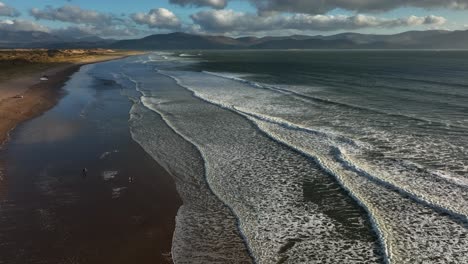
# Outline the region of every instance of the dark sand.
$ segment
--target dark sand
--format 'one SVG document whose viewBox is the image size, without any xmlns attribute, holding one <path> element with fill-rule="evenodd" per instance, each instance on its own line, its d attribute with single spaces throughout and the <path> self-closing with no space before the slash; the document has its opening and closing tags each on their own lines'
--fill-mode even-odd
<svg viewBox="0 0 468 264">
<path fill-rule="evenodd" d="M 42 115 L 18 126 L 11 135 L 11 139 L 0 153 L 0 160 L 4 161 L 6 170 L 0 183 L 0 263 L 171 263 L 170 253 L 176 213 L 181 203 L 171 177 L 131 139 L 128 126 L 128 113 L 131 103 L 119 94 L 119 87 L 114 84 L 88 80 L 85 76 L 75 81 L 71 80 L 67 85 L 67 93 L 57 105 Z M 107 180 L 102 176 L 105 171 L 119 171 L 115 177 Z M 50 90 L 56 98 L 60 98 L 61 90 Z M 80 113 L 83 109 L 87 110 L 84 119 Z M 113 152 L 100 159 L 106 151 Z M 88 173 L 83 175 L 82 168 L 87 168 Z"/>
<path fill-rule="evenodd" d="M 63 65 L 55 68 L 48 82 L 40 82 L 35 78 L 20 78 L 6 82 L 0 84 L 0 145 L 6 140 L 10 131 L 18 124 L 39 115 L 54 106 L 59 99 L 62 92 L 60 89 L 73 73 L 77 71 L 81 65 Z M 18 96 L 23 98 L 14 98 Z"/>
</svg>

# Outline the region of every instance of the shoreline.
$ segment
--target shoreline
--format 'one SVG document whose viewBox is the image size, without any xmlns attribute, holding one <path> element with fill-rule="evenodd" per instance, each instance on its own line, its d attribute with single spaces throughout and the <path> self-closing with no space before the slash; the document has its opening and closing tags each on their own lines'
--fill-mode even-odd
<svg viewBox="0 0 468 264">
<path fill-rule="evenodd" d="M 7 142 L 10 134 L 19 124 L 38 116 L 55 106 L 63 94 L 62 86 L 69 80 L 72 75 L 85 65 L 108 61 L 125 58 L 136 54 L 125 54 L 127 55 L 106 56 L 100 57 L 93 60 L 86 60 L 76 63 L 69 63 L 61 64 L 48 68 L 43 74 L 48 75 L 49 81 L 39 81 L 40 71 L 35 73 L 5 81 L 0 83 L 0 150 Z"/>
<path fill-rule="evenodd" d="M 15 129 L 0 155 L 0 160 L 5 160 L 6 176 L 0 187 L 1 204 L 5 217 L 0 217 L 1 234 L 3 246 L 0 253 L 6 262 L 36 263 L 40 262 L 55 263 L 101 263 L 105 262 L 122 263 L 171 263 L 171 248 L 176 216 L 181 203 L 173 178 L 132 139 L 128 126 L 128 112 L 133 103 L 119 93 L 121 87 L 111 82 L 95 80 L 87 71 L 87 66 L 78 71 L 61 89 L 42 89 L 51 92 L 47 99 L 55 98 L 56 105 L 35 118 L 24 122 Z M 76 65 L 62 72 L 62 82 L 81 66 Z M 87 174 L 82 173 L 83 168 L 87 168 Z M 107 66 L 102 64 L 104 72 Z"/>
<path fill-rule="evenodd" d="M 11 132 L 20 124 L 40 115 L 54 106 L 60 99 L 63 92 L 61 89 L 63 86 L 76 71 L 78 71 L 82 65 L 69 65 L 60 70 L 54 75 L 49 77 L 49 81 L 32 84 L 25 88 L 21 87 L 24 91 L 0 101 L 0 115 L 2 118 L 0 122 L 0 148 L 4 146 L 8 141 Z M 22 98 L 14 98 L 17 96 L 22 96 Z"/>
</svg>

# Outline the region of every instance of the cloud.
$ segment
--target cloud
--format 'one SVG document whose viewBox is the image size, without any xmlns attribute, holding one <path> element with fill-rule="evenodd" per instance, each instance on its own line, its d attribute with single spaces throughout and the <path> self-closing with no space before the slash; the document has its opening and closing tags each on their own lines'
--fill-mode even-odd
<svg viewBox="0 0 468 264">
<path fill-rule="evenodd" d="M 444 17 L 432 15 L 431 15 L 423 17 L 411 16 L 407 19 L 409 24 L 420 25 L 426 25 L 439 26 L 443 25 L 448 21 Z"/>
<path fill-rule="evenodd" d="M 386 11 L 402 7 L 438 8 L 464 9 L 468 9 L 468 0 L 248 0 L 258 8 L 259 12 L 277 11 L 284 12 L 318 14 L 323 14 L 337 8 L 341 9 L 364 12 L 369 11 Z"/>
<path fill-rule="evenodd" d="M 23 31 L 36 31 L 50 33 L 61 37 L 70 38 L 78 38 L 93 35 L 97 35 L 102 37 L 125 36 L 133 36 L 142 32 L 139 29 L 128 27 L 115 26 L 101 27 L 89 25 L 81 25 L 71 26 L 60 28 L 50 28 L 34 22 L 32 21 L 16 19 L 11 20 L 7 19 L 5 20 L 0 20 L 0 31 L 14 32 Z"/>
<path fill-rule="evenodd" d="M 72 26 L 61 28 L 51 30 L 51 32 L 62 37 L 69 37 L 78 38 L 93 35 L 103 37 L 129 37 L 137 35 L 142 32 L 139 29 L 133 28 L 113 26 L 103 27 L 94 26 L 86 25 L 78 25 L 76 26 Z"/>
<path fill-rule="evenodd" d="M 132 20 L 136 23 L 142 25 L 146 25 L 151 28 L 170 29 L 176 29 L 181 27 L 181 23 L 177 16 L 169 10 L 163 8 L 151 9 L 148 14 L 142 13 L 136 13 L 131 15 Z"/>
<path fill-rule="evenodd" d="M 42 25 L 35 23 L 31 21 L 15 19 L 12 20 L 8 19 L 6 20 L 0 20 L 0 30 L 3 31 L 33 31 L 50 32 L 50 29 Z"/>
<path fill-rule="evenodd" d="M 30 10 L 30 15 L 39 20 L 46 20 L 67 22 L 79 24 L 98 25 L 111 25 L 115 22 L 121 20 L 115 15 L 101 13 L 97 11 L 81 9 L 79 6 L 66 5 L 58 8 L 54 8 L 49 6 L 43 9 L 34 8 Z"/>
<path fill-rule="evenodd" d="M 200 7 L 206 6 L 211 7 L 218 9 L 222 9 L 226 7 L 227 5 L 227 1 L 229 0 L 170 0 L 170 3 L 177 4 L 183 6 L 188 6 L 186 5 Z"/>
<path fill-rule="evenodd" d="M 356 15 L 352 16 L 338 15 L 317 15 L 301 14 L 285 15 L 277 13 L 266 15 L 259 15 L 250 13 L 238 12 L 231 10 L 208 10 L 201 11 L 191 16 L 194 23 L 204 32 L 215 33 L 244 34 L 248 33 L 263 32 L 283 30 L 315 31 L 353 30 L 365 28 L 389 28 L 410 26 L 431 25 L 441 25 L 446 22 L 446 18 L 435 16 L 428 16 L 424 17 L 412 16 L 406 18 L 388 19 L 365 15 Z"/>
<path fill-rule="evenodd" d="M 5 4 L 6 3 L 0 2 L 0 16 L 15 17 L 19 16 L 20 14 L 20 12 L 14 8 Z"/>
<path fill-rule="evenodd" d="M 61 7 L 55 8 L 48 6 L 43 9 L 34 8 L 30 10 L 30 15 L 39 20 L 45 20 L 66 22 L 72 24 L 70 26 L 53 30 L 54 33 L 63 36 L 82 36 L 97 35 L 103 37 L 115 37 L 134 36 L 143 32 L 136 28 L 135 24 L 128 18 L 108 13 L 104 13 L 93 10 L 82 9 L 82 8 L 78 6 L 67 5 Z"/>
</svg>

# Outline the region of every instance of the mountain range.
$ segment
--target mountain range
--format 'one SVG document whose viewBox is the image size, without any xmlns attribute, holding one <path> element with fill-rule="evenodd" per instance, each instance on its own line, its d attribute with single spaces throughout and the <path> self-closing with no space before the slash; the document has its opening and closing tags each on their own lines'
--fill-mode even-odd
<svg viewBox="0 0 468 264">
<path fill-rule="evenodd" d="M 84 36 L 77 38 L 60 36 L 40 31 L 4 31 L 0 30 L 0 48 L 50 48 L 48 49 L 57 48 L 95 48 L 108 46 L 116 41 L 112 39 L 105 39 L 95 36 Z"/>
<path fill-rule="evenodd" d="M 200 35 L 177 32 L 166 34 L 157 34 L 138 39 L 119 40 L 105 39 L 95 36 L 89 36 L 78 38 L 66 38 L 43 32 L 26 31 L 14 32 L 0 32 L 0 48 L 103 48 L 145 50 L 170 50 L 193 49 L 468 49 L 468 31 L 428 30 L 430 31 L 412 31 L 391 35 L 386 35 L 351 33 L 344 33 L 327 36 L 318 35 L 316 36 L 296 35 L 280 37 L 244 37 L 236 38 L 224 36 Z"/>
</svg>

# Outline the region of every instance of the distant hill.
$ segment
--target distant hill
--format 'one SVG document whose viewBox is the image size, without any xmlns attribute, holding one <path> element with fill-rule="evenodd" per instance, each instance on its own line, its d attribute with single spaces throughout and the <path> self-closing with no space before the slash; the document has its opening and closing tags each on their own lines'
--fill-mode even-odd
<svg viewBox="0 0 468 264">
<path fill-rule="evenodd" d="M 30 45 L 35 43 L 58 42 L 62 42 L 65 40 L 44 32 L 32 31 L 0 31 L 0 47 L 20 47 Z"/>
<path fill-rule="evenodd" d="M 195 35 L 184 33 L 175 33 L 154 35 L 139 39 L 118 41 L 110 45 L 111 48 L 124 49 L 160 50 L 195 49 L 468 49 L 468 31 L 453 31 L 432 30 L 428 31 L 412 31 L 391 35 L 362 34 L 356 33 L 345 33 L 328 36 L 310 36 L 298 35 L 282 37 L 262 37 L 264 38 L 250 37 L 233 38 L 222 36 Z"/>
<path fill-rule="evenodd" d="M 79 38 L 65 37 L 38 31 L 4 31 L 0 30 L 0 48 L 98 48 L 102 47 L 104 48 L 116 41 L 114 40 L 105 39 L 95 36 L 86 36 Z"/>
<path fill-rule="evenodd" d="M 200 35 L 177 32 L 173 33 L 152 35 L 140 39 L 116 40 L 103 39 L 96 36 L 89 36 L 78 38 L 65 38 L 42 32 L 0 32 L 0 48 L 101 48 L 145 50 L 222 49 L 468 49 L 468 31 L 457 31 L 430 30 L 426 31 L 412 31 L 391 35 L 386 35 L 351 33 L 344 33 L 328 36 L 319 35 L 315 36 L 299 35 L 288 36 L 246 37 L 235 38 L 223 36 Z"/>
<path fill-rule="evenodd" d="M 110 45 L 110 48 L 127 49 L 134 49 L 151 50 L 155 49 L 159 50 L 178 49 L 234 49 L 239 48 L 242 46 L 240 42 L 232 38 L 221 36 L 213 36 L 195 35 L 177 32 L 176 33 L 153 35 L 140 39 L 126 40 L 118 41 Z"/>
</svg>

